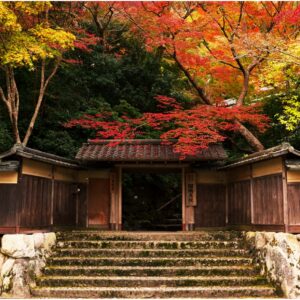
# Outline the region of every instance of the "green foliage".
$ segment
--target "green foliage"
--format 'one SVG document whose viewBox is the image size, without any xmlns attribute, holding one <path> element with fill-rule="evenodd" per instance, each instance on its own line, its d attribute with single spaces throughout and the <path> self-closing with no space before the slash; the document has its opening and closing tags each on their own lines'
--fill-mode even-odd
<svg viewBox="0 0 300 300">
<path fill-rule="evenodd" d="M 168 66 L 164 66 L 157 55 L 147 53 L 140 42 L 135 41 L 128 45 L 127 54 L 121 57 L 117 57 L 113 54 L 103 53 L 98 45 L 93 52 L 86 53 L 78 50 L 70 54 L 70 58 L 82 60 L 79 64 L 64 65 L 50 84 L 48 92 L 45 96 L 45 101 L 41 110 L 41 115 L 34 130 L 29 146 L 69 157 L 74 157 L 74 153 L 87 138 L 93 138 L 93 133 L 82 129 L 70 130 L 64 129 L 63 124 L 72 119 L 80 117 L 85 114 L 93 114 L 110 110 L 115 118 L 126 113 L 129 117 L 134 117 L 145 111 L 152 111 L 156 109 L 156 101 L 153 97 L 159 94 L 172 94 L 174 90 L 179 95 L 174 87 L 178 81 L 175 73 L 171 72 Z M 22 112 L 22 119 L 26 119 L 33 106 L 32 99 L 35 91 L 26 89 L 35 79 L 27 76 L 23 90 L 26 94 L 26 107 Z M 148 137 L 154 137 L 158 136 L 157 132 L 150 130 Z M 60 141 L 60 145 L 55 146 L 58 140 Z M 25 73 L 20 76 L 26 77 Z"/>
<path fill-rule="evenodd" d="M 8 121 L 5 121 L 0 119 L 0 153 L 8 150 L 13 144 L 13 138 L 10 130 Z"/>
<path fill-rule="evenodd" d="M 294 131 L 299 127 L 300 123 L 300 94 L 296 93 L 298 94 L 292 94 L 285 97 L 284 96 L 283 103 L 283 113 L 278 118 L 280 123 L 284 125 L 288 131 Z"/>
<path fill-rule="evenodd" d="M 279 144 L 283 142 L 287 142 L 291 143 L 294 147 L 299 148 L 300 146 L 300 134 L 299 119 L 296 118 L 297 113 L 297 109 L 299 102 L 299 92 L 296 90 L 291 90 L 289 94 L 287 95 L 283 93 L 270 95 L 263 100 L 264 106 L 264 112 L 269 116 L 271 121 L 268 129 L 261 137 L 265 147 L 271 147 Z"/>
<path fill-rule="evenodd" d="M 45 135 L 41 134 L 37 136 L 33 136 L 33 140 L 32 143 L 36 144 L 39 148 L 39 150 L 52 153 L 56 153 L 57 155 L 68 156 L 72 158 L 75 157 L 78 146 L 78 142 L 80 143 L 80 141 L 77 141 L 65 130 L 48 130 Z M 81 142 L 85 142 L 82 139 Z"/>
</svg>

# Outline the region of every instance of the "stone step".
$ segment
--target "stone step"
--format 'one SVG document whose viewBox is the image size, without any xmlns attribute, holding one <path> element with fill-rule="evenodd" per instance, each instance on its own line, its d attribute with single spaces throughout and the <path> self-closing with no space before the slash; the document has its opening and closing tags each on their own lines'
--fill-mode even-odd
<svg viewBox="0 0 300 300">
<path fill-rule="evenodd" d="M 237 282 L 239 286 L 267 285 L 267 280 L 259 276 L 254 277 L 244 276 L 180 276 L 176 277 L 148 276 L 144 277 L 138 276 L 132 276 L 128 277 L 124 276 L 118 277 L 92 276 L 46 276 L 39 279 L 39 286 L 72 287 L 70 286 L 85 287 L 158 287 L 163 286 L 167 287 L 208 286 L 236 286 Z"/>
<path fill-rule="evenodd" d="M 182 224 L 180 222 L 179 224 L 173 223 L 175 224 L 171 223 L 167 223 L 167 222 L 163 224 L 156 224 L 152 226 L 157 230 L 166 231 L 177 231 L 181 229 L 182 228 Z"/>
<path fill-rule="evenodd" d="M 173 213 L 172 215 L 175 217 L 181 217 L 183 215 L 180 213 Z"/>
<path fill-rule="evenodd" d="M 181 230 L 182 226 L 182 221 L 178 219 L 179 220 L 171 219 L 163 219 L 165 220 L 160 220 L 160 223 L 158 224 L 157 222 L 157 225 L 162 224 L 167 225 L 172 225 L 177 226 L 180 228 L 177 230 Z"/>
<path fill-rule="evenodd" d="M 33 296 L 41 298 L 156 298 L 193 298 L 268 297 L 274 297 L 275 290 L 270 286 L 265 278 L 260 275 L 258 265 L 253 263 L 251 253 L 244 246 L 244 241 L 239 232 L 208 232 L 115 232 L 92 230 L 75 230 L 71 232 L 61 232 L 57 234 L 58 240 L 56 250 L 52 257 L 48 259 L 44 274 L 38 281 L 38 286 L 32 290 Z"/>
<path fill-rule="evenodd" d="M 142 266 L 88 266 L 71 266 L 53 266 L 45 268 L 44 273 L 47 276 L 87 276 L 158 276 L 209 276 L 213 275 L 218 276 L 224 275 L 233 276 L 241 275 L 248 276 L 255 276 L 259 275 L 259 269 L 251 265 L 237 266 L 204 266 L 198 267 L 194 266 L 178 267 L 174 266 L 160 267 L 150 266 L 146 267 Z"/>
<path fill-rule="evenodd" d="M 152 241 L 159 240 L 178 241 L 182 241 L 219 240 L 228 241 L 237 240 L 241 240 L 241 233 L 233 231 L 224 231 L 226 232 L 218 231 L 210 231 L 212 232 L 205 231 L 181 232 L 183 231 L 175 232 L 130 232 L 122 231 L 118 232 L 91 230 L 83 230 L 81 231 L 75 230 L 71 231 L 59 232 L 57 234 L 57 240 L 64 240 L 69 239 L 76 240 L 76 239 L 80 240 L 84 239 L 85 240 L 93 239 L 94 240 L 111 240 L 124 241 L 137 240 Z"/>
<path fill-rule="evenodd" d="M 138 257 L 128 257 L 124 258 L 120 257 L 85 257 L 61 257 L 53 257 L 48 260 L 50 265 L 74 265 L 97 266 L 214 266 L 221 265 L 225 266 L 236 265 L 247 265 L 252 263 L 252 258 L 244 257 L 217 257 L 213 258 L 211 257 L 203 258 L 199 257 L 191 258 L 187 258 L 183 257 L 179 258 L 154 257 L 150 258 Z"/>
<path fill-rule="evenodd" d="M 123 287 L 124 288 L 117 287 L 113 288 L 101 287 L 46 287 L 32 289 L 33 296 L 41 298 L 181 298 L 209 298 L 250 297 L 256 298 L 263 297 L 270 297 L 274 298 L 274 294 L 275 290 L 271 287 L 267 286 L 226 287 L 222 286 L 212 286 L 208 287 L 156 287 L 152 288 L 140 287 L 133 288 Z"/>
<path fill-rule="evenodd" d="M 230 251 L 227 249 L 193 249 L 185 250 L 181 249 L 177 250 L 169 249 L 130 249 L 130 251 L 127 249 L 103 249 L 71 248 L 60 248 L 56 253 L 56 255 L 61 257 L 68 256 L 78 256 L 82 257 L 89 256 L 93 256 L 101 257 L 105 256 L 122 257 L 199 257 L 197 256 L 205 257 L 210 256 L 208 257 L 227 256 L 231 257 L 238 256 L 249 256 L 249 251 L 245 249 L 231 249 Z"/>
<path fill-rule="evenodd" d="M 235 249 L 240 248 L 240 241 L 219 241 L 215 240 L 211 241 L 168 241 L 164 240 L 148 241 L 137 240 L 135 241 L 127 241 L 105 240 L 66 240 L 64 241 L 59 241 L 57 244 L 57 248 L 64 248 L 68 247 L 75 248 L 101 248 L 134 249 L 197 249 L 204 249 L 202 248 L 211 249 L 220 248 Z"/>
<path fill-rule="evenodd" d="M 171 217 L 173 218 L 165 218 L 164 221 L 165 223 L 174 224 L 182 224 L 182 219 L 180 218 L 175 218 Z"/>
</svg>

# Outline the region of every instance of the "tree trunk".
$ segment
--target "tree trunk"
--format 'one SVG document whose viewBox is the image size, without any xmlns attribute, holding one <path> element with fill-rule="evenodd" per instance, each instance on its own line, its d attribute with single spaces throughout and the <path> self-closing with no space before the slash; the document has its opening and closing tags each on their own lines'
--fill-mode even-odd
<svg viewBox="0 0 300 300">
<path fill-rule="evenodd" d="M 253 149 L 257 151 L 261 151 L 264 150 L 264 146 L 262 144 L 258 139 L 258 138 L 253 135 L 249 129 L 248 129 L 242 124 L 238 121 L 234 121 L 236 122 L 234 123 L 238 125 L 238 132 L 245 138 L 248 143 Z"/>
<path fill-rule="evenodd" d="M 199 86 L 190 73 L 181 63 L 178 58 L 175 50 L 173 57 L 178 66 L 185 75 L 193 87 L 197 92 L 201 100 L 207 105 L 212 105 L 215 103 L 210 98 L 206 96 L 205 91 L 202 87 Z M 238 127 L 238 131 L 244 138 L 251 147 L 253 149 L 256 151 L 260 151 L 264 150 L 264 146 L 262 144 L 254 134 L 237 120 L 236 119 L 235 123 Z M 243 85 L 242 89 L 237 101 L 237 106 L 242 106 L 245 98 L 248 92 L 249 86 L 250 72 L 254 69 L 258 62 L 254 62 L 254 63 L 250 65 L 248 70 L 245 70 L 241 64 L 241 70 L 243 74 L 244 78 Z"/>
<path fill-rule="evenodd" d="M 52 71 L 46 80 L 45 79 L 45 68 L 46 64 L 45 61 L 42 61 L 41 72 L 41 78 L 39 94 L 37 102 L 35 107 L 34 112 L 28 127 L 24 138 L 22 143 L 24 147 L 25 146 L 26 146 L 32 133 L 36 120 L 38 116 L 45 92 L 50 81 L 57 71 L 60 61 L 59 59 L 55 64 L 55 65 Z"/>
<path fill-rule="evenodd" d="M 42 90 L 39 95 L 37 103 L 35 107 L 34 113 L 32 117 L 28 127 L 24 138 L 22 143 L 24 147 L 25 146 L 26 146 L 32 133 L 37 117 L 41 106 L 44 95 L 44 90 Z"/>
<path fill-rule="evenodd" d="M 6 88 L 6 95 L 3 90 L 1 86 L 0 89 L 0 97 L 4 103 L 6 105 L 11 125 L 13 135 L 15 143 L 20 144 L 21 140 L 18 127 L 19 105 L 19 94 L 17 85 L 15 81 L 14 72 L 12 68 L 8 66 L 5 70 Z"/>
<path fill-rule="evenodd" d="M 20 144 L 21 144 L 21 142 L 18 126 L 18 112 L 14 111 L 12 113 L 12 117 L 11 121 L 12 129 L 14 137 L 15 143 Z"/>
</svg>

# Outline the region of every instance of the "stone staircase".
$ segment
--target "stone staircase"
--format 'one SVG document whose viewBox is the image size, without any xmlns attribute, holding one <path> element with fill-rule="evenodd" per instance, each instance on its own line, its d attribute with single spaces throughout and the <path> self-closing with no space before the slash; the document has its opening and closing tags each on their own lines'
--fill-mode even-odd
<svg viewBox="0 0 300 300">
<path fill-rule="evenodd" d="M 190 298 L 210 297 L 215 298 L 238 297 L 272 297 L 276 296 L 274 288 L 261 276 L 257 265 L 253 264 L 251 255 L 243 246 L 243 240 L 237 232 L 121 232 L 73 231 L 57 233 L 58 239 L 56 252 L 49 260 L 43 276 L 39 278 L 37 287 L 32 290 L 32 294 L 37 297 L 74 298 L 175 298 L 183 297 Z"/>
<path fill-rule="evenodd" d="M 180 231 L 182 228 L 182 221 L 181 214 L 178 214 L 174 213 L 170 215 L 163 215 L 160 219 L 159 217 L 160 221 L 159 223 L 154 225 L 156 231 Z"/>
</svg>

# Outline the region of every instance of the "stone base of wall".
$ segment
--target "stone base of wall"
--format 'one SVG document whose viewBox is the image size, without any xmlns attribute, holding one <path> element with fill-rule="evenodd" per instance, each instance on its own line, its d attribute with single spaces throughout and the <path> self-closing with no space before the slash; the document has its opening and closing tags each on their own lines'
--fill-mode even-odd
<svg viewBox="0 0 300 300">
<path fill-rule="evenodd" d="M 1 241 L 0 258 L 0 295 L 2 296 L 6 295 L 12 297 L 30 297 L 30 287 L 35 285 L 35 279 L 41 275 L 41 271 L 45 266 L 46 259 L 51 255 L 52 249 L 56 243 L 56 237 L 55 233 L 37 233 L 32 235 L 18 234 L 8 234 L 3 236 Z"/>
<path fill-rule="evenodd" d="M 299 236 L 291 234 L 267 232 L 245 232 L 245 237 L 248 243 L 256 255 L 258 261 L 262 267 L 262 271 L 272 282 L 276 284 L 286 298 L 300 298 L 300 244 L 298 240 Z"/>
</svg>

